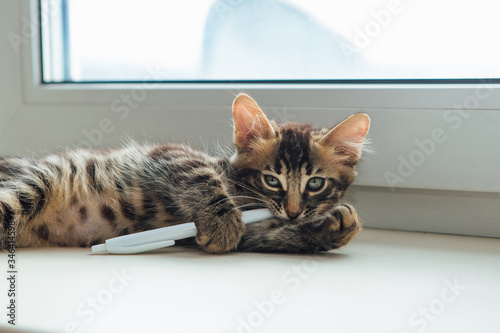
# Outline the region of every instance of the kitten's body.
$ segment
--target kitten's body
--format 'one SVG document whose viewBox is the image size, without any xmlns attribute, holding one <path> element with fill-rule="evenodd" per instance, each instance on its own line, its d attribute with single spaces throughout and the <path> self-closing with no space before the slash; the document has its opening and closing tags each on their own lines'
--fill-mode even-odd
<svg viewBox="0 0 500 333">
<path fill-rule="evenodd" d="M 325 129 L 315 129 L 308 125 L 290 124 L 280 126 L 269 122 L 255 102 L 245 95 L 240 95 L 235 101 L 233 111 L 235 119 L 235 141 L 238 151 L 231 159 L 213 157 L 184 145 L 139 146 L 133 144 L 121 149 L 105 151 L 76 150 L 36 160 L 13 158 L 0 160 L 0 214 L 3 223 L 2 238 L 5 247 L 6 232 L 10 225 L 16 225 L 17 246 L 88 246 L 102 242 L 107 238 L 195 220 L 198 231 L 196 242 L 207 251 L 215 254 L 232 250 L 261 251 L 308 252 L 337 248 L 346 244 L 360 229 L 359 219 L 353 208 L 347 205 L 339 205 L 338 201 L 355 177 L 353 166 L 359 157 L 359 147 L 338 140 L 349 126 L 342 126 L 332 134 Z M 277 217 L 245 227 L 241 221 L 241 210 L 267 207 Z M 316 187 L 319 178 L 324 179 L 320 190 L 309 190 L 311 178 Z M 368 125 L 356 136 L 364 138 Z"/>
</svg>

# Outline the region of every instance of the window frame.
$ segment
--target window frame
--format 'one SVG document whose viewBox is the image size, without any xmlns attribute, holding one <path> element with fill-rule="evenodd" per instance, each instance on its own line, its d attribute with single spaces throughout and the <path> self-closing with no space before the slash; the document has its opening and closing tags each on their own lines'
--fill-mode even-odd
<svg viewBox="0 0 500 333">
<path fill-rule="evenodd" d="M 464 100 L 469 96 L 478 96 L 478 104 L 474 108 L 480 110 L 491 110 L 498 109 L 500 102 L 500 79 L 496 78 L 456 80 L 454 79 L 432 80 L 433 83 L 427 83 L 423 80 L 349 80 L 328 81 L 312 80 L 313 83 L 281 81 L 267 82 L 269 83 L 255 82 L 228 83 L 224 82 L 167 82 L 155 80 L 154 68 L 150 70 L 144 81 L 133 82 L 44 83 L 42 79 L 42 62 L 41 39 L 39 33 L 24 50 L 25 67 L 24 76 L 24 91 L 27 103 L 90 103 L 109 103 L 109 92 L 120 94 L 129 92 L 134 89 L 148 89 L 148 98 L 141 103 L 156 105 L 161 103 L 168 107 L 190 107 L 194 95 L 203 102 L 216 107 L 225 106 L 227 94 L 243 91 L 258 97 L 262 104 L 276 104 L 286 100 L 289 105 L 299 107 L 325 107 L 355 109 L 390 109 L 397 108 L 406 110 L 419 109 L 447 109 L 456 107 L 454 101 Z M 27 2 L 21 2 L 21 14 L 26 17 L 39 17 L 40 5 L 39 0 L 31 0 Z M 481 98 L 483 89 L 491 93 L 487 99 Z"/>
</svg>

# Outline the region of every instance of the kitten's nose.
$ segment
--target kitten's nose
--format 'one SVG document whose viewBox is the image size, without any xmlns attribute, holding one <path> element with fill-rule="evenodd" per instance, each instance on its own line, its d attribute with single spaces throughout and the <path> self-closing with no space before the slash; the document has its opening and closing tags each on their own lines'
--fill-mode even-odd
<svg viewBox="0 0 500 333">
<path fill-rule="evenodd" d="M 285 210 L 287 215 L 290 219 L 294 219 L 298 217 L 302 212 L 302 210 L 294 211 Z"/>
</svg>

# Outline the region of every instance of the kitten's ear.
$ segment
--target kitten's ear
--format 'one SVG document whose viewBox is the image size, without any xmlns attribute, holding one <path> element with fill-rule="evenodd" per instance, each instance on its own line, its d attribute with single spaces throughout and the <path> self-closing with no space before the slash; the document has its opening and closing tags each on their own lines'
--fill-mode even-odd
<svg viewBox="0 0 500 333">
<path fill-rule="evenodd" d="M 259 138 L 263 138 L 265 139 L 273 137 L 275 133 L 268 119 L 255 101 L 249 96 L 245 94 L 239 94 L 235 99 L 233 103 L 233 114 L 235 131 L 234 134 L 234 143 L 239 150 L 244 151 L 249 149 L 252 142 Z"/>
<path fill-rule="evenodd" d="M 346 163 L 355 163 L 360 158 L 364 141 L 369 129 L 370 123 L 370 119 L 367 114 L 362 113 L 360 114 L 356 114 L 351 116 L 336 126 L 332 129 L 320 139 L 319 143 L 324 146 L 330 147 L 335 149 L 336 153 L 345 158 Z"/>
</svg>

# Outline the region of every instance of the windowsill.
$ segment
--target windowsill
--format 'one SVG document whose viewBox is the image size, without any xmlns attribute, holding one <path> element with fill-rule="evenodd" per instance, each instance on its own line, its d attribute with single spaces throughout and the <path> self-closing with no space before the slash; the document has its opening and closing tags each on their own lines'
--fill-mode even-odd
<svg viewBox="0 0 500 333">
<path fill-rule="evenodd" d="M 78 332 L 70 325 L 77 325 L 85 332 L 151 332 L 164 331 L 187 332 L 405 332 L 417 332 L 425 326 L 425 332 L 499 332 L 500 324 L 496 318 L 500 306 L 500 267 L 499 262 L 500 240 L 485 238 L 367 229 L 347 247 L 335 253 L 313 256 L 235 253 L 229 255 L 215 256 L 183 248 L 172 248 L 147 254 L 126 256 L 90 255 L 89 249 L 59 248 L 18 250 L 18 319 L 17 326 L 50 331 Z M 123 282 L 115 277 L 124 273 Z"/>
</svg>

